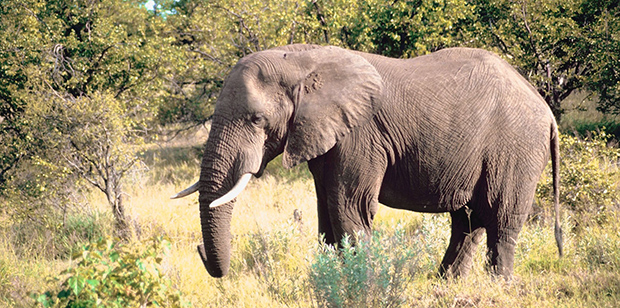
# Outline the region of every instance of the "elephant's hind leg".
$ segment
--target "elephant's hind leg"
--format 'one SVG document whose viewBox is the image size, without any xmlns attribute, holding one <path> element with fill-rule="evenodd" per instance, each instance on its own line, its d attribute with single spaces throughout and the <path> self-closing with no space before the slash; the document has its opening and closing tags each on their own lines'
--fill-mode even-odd
<svg viewBox="0 0 620 308">
<path fill-rule="evenodd" d="M 439 275 L 446 278 L 466 276 L 471 268 L 473 256 L 476 248 L 482 239 L 484 232 L 482 225 L 475 213 L 470 212 L 469 208 L 463 207 L 457 211 L 451 212 L 452 226 L 450 242 L 440 267 L 439 271 Z"/>
<path fill-rule="evenodd" d="M 488 268 L 491 273 L 502 276 L 508 279 L 512 276 L 515 250 L 518 236 L 521 230 L 523 225 L 527 218 L 527 214 L 523 213 L 519 214 L 511 214 L 507 215 L 509 223 L 505 224 L 500 223 L 498 227 L 487 227 L 487 244 L 488 248 L 487 255 Z"/>
<path fill-rule="evenodd" d="M 487 231 L 488 261 L 488 266 L 491 273 L 503 276 L 508 279 L 512 276 L 515 250 L 519 233 L 527 219 L 530 211 L 536 185 L 536 182 L 532 182 L 526 189 L 516 190 L 521 193 L 514 195 L 516 197 L 511 199 L 509 194 L 505 193 L 503 197 L 498 199 L 495 207 L 498 209 L 496 218 L 494 223 L 484 223 Z M 504 192 L 516 191 L 515 190 L 505 189 Z"/>
</svg>

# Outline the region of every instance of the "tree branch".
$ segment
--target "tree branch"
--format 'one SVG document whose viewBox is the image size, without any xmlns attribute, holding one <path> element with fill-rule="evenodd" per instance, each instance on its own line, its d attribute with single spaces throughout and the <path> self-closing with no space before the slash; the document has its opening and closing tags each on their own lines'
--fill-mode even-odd
<svg viewBox="0 0 620 308">
<path fill-rule="evenodd" d="M 323 32 L 325 41 L 328 45 L 330 43 L 328 33 L 327 24 L 324 17 L 318 4 L 318 0 L 312 0 L 312 3 L 314 7 L 317 12 L 317 18 L 323 28 Z"/>
<path fill-rule="evenodd" d="M 219 59 L 207 53 L 197 49 L 187 49 L 188 51 L 200 54 L 201 55 L 206 57 L 212 61 L 217 63 L 221 65 L 224 65 L 225 63 Z"/>
</svg>

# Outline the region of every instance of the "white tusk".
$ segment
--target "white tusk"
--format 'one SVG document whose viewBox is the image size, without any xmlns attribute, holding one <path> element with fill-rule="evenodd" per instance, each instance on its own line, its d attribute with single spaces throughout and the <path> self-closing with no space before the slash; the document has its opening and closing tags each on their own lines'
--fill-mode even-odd
<svg viewBox="0 0 620 308">
<path fill-rule="evenodd" d="M 197 182 L 180 192 L 170 197 L 172 199 L 182 198 L 191 194 L 195 193 L 199 188 L 199 181 L 197 181 Z"/>
<path fill-rule="evenodd" d="M 252 173 L 245 173 L 240 177 L 238 181 L 230 191 L 221 197 L 213 201 L 209 206 L 210 208 L 214 208 L 227 203 L 231 201 L 237 197 L 245 188 L 249 182 L 252 176 Z"/>
</svg>

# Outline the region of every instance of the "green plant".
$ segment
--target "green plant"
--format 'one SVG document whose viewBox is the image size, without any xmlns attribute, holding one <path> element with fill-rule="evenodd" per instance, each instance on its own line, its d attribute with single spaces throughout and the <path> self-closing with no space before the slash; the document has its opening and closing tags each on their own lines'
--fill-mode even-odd
<svg viewBox="0 0 620 308">
<path fill-rule="evenodd" d="M 608 213 L 618 202 L 618 188 L 617 184 L 618 172 L 617 165 L 620 159 L 620 150 L 608 145 L 608 134 L 604 131 L 599 132 L 592 132 L 591 136 L 582 139 L 564 134 L 560 135 L 560 154 L 561 158 L 560 177 L 561 184 L 560 193 L 560 201 L 562 205 L 575 213 L 576 226 L 585 225 L 590 221 L 601 222 L 605 220 Z M 537 199 L 551 205 L 551 178 L 548 167 L 547 172 L 537 187 Z"/>
<path fill-rule="evenodd" d="M 85 246 L 83 250 L 75 256 L 78 263 L 61 272 L 61 276 L 66 276 L 59 290 L 31 295 L 34 299 L 44 307 L 145 307 L 149 306 L 162 307 L 181 307 L 181 293 L 173 288 L 171 282 L 163 273 L 161 267 L 162 258 L 161 254 L 170 246 L 169 242 L 161 237 L 149 239 L 144 246 L 138 243 L 122 244 L 109 239 L 102 240 Z"/>
<path fill-rule="evenodd" d="M 403 305 L 406 301 L 405 290 L 415 274 L 427 266 L 425 259 L 428 247 L 419 239 L 410 245 L 403 244 L 408 241 L 405 229 L 398 225 L 391 236 L 384 233 L 374 232 L 368 239 L 358 234 L 356 244 L 352 244 L 352 238 L 347 236 L 343 239 L 339 248 L 324 243 L 320 245 L 319 250 L 311 266 L 310 282 L 314 290 L 314 295 L 320 307 L 393 307 Z"/>
</svg>

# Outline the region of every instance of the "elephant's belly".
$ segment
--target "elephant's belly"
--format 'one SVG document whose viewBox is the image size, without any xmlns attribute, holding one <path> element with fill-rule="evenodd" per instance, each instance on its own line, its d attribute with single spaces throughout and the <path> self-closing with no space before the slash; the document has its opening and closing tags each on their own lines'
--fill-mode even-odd
<svg viewBox="0 0 620 308">
<path fill-rule="evenodd" d="M 419 212 L 425 212 L 434 213 L 445 212 L 453 210 L 451 205 L 440 204 L 440 197 L 429 193 L 421 189 L 414 189 L 410 188 L 408 189 L 395 187 L 392 185 L 386 185 L 385 182 L 382 186 L 379 196 L 379 202 L 389 207 L 414 211 Z"/>
</svg>

